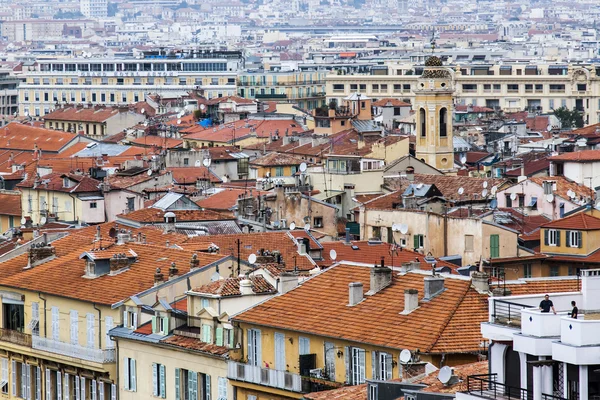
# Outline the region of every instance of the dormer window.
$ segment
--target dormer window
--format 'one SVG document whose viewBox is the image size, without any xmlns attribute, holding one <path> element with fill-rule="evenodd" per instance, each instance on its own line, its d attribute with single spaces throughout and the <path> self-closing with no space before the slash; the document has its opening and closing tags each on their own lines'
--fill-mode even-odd
<svg viewBox="0 0 600 400">
<path fill-rule="evenodd" d="M 152 330 L 153 334 L 166 335 L 168 335 L 169 331 L 169 321 L 168 317 L 157 314 L 156 316 L 152 317 Z"/>
<path fill-rule="evenodd" d="M 69 188 L 71 184 L 71 182 L 69 178 L 67 177 L 63 177 L 63 187 L 65 188 Z"/>
<path fill-rule="evenodd" d="M 577 248 L 581 248 L 582 246 L 582 235 L 581 231 L 567 231 L 567 236 L 566 234 L 567 241 L 567 245 L 568 247 Z"/>
</svg>

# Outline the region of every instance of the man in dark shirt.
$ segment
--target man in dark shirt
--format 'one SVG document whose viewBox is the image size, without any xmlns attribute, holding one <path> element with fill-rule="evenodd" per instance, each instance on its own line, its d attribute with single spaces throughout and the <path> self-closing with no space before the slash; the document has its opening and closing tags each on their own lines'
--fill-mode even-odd
<svg viewBox="0 0 600 400">
<path fill-rule="evenodd" d="M 578 317 L 578 308 L 575 301 L 572 301 L 571 304 L 573 308 L 570 314 L 571 318 L 577 319 Z"/>
<path fill-rule="evenodd" d="M 546 294 L 544 300 L 541 301 L 539 308 L 543 313 L 549 313 L 551 308 L 553 312 L 555 315 L 556 313 L 556 312 L 554 308 L 553 303 L 550 299 L 549 301 L 549 296 L 550 295 Z"/>
</svg>

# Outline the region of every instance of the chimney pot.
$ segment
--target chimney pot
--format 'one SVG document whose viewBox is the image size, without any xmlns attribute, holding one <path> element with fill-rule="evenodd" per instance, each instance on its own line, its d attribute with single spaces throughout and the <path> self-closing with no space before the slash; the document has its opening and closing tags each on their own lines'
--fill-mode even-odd
<svg viewBox="0 0 600 400">
<path fill-rule="evenodd" d="M 359 303 L 363 300 L 363 286 L 362 282 L 351 282 L 353 283 L 349 283 L 349 306 L 353 306 Z"/>
<path fill-rule="evenodd" d="M 389 286 L 392 280 L 392 271 L 390 268 L 383 266 L 376 266 L 370 270 L 370 289 L 367 293 L 367 295 L 373 295 L 377 293 L 386 287 Z M 383 258 L 382 263 L 383 265 Z"/>
<path fill-rule="evenodd" d="M 489 277 L 487 273 L 477 271 L 473 271 L 471 275 L 472 279 L 472 284 L 478 291 L 483 292 L 489 292 Z"/>
</svg>

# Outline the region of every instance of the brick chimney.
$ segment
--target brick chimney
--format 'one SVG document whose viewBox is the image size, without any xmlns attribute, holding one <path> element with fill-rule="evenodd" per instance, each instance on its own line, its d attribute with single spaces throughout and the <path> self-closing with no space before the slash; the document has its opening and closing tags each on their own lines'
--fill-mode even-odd
<svg viewBox="0 0 600 400">
<path fill-rule="evenodd" d="M 392 270 L 384 265 L 384 259 L 382 256 L 381 265 L 375 265 L 375 267 L 371 269 L 370 274 L 370 290 L 365 295 L 373 295 L 377 293 L 386 287 L 389 286 L 392 281 Z"/>
</svg>

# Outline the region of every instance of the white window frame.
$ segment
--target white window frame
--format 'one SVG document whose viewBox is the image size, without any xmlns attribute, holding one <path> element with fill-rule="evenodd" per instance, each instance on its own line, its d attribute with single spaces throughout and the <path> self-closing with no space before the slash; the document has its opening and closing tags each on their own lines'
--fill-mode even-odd
<svg viewBox="0 0 600 400">
<path fill-rule="evenodd" d="M 548 246 L 552 246 L 554 247 L 558 245 L 558 236 L 559 238 L 560 231 L 555 229 L 549 229 L 548 232 Z"/>
<path fill-rule="evenodd" d="M 579 246 L 579 231 L 568 231 L 569 237 L 569 247 L 574 248 L 578 248 Z M 549 241 L 550 243 L 550 239 L 549 237 Z"/>
</svg>

